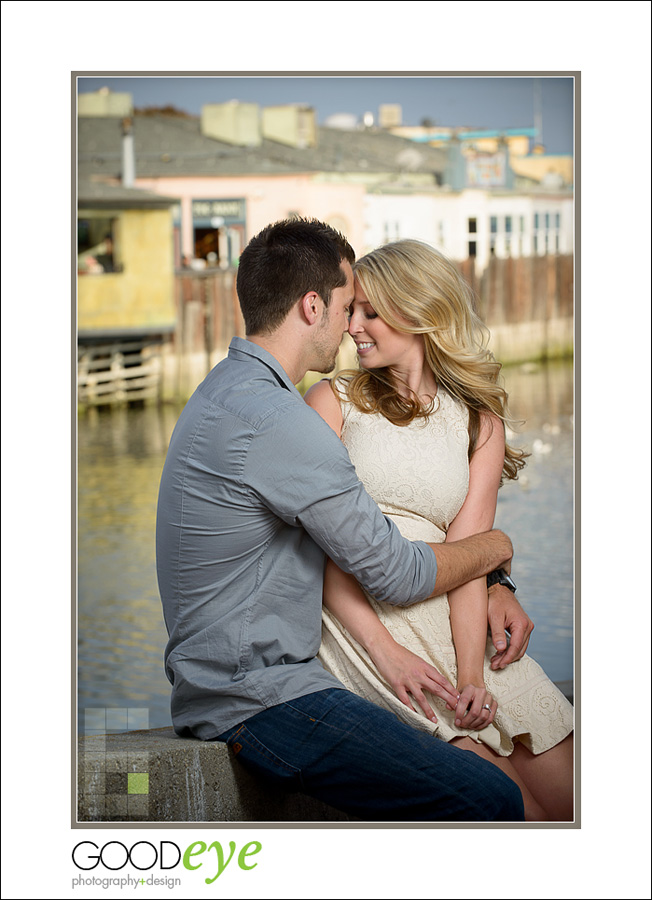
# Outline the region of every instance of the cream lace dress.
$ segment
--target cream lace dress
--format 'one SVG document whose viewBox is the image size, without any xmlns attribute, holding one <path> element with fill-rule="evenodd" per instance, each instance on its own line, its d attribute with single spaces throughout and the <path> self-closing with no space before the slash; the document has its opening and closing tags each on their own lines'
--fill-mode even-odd
<svg viewBox="0 0 652 900">
<path fill-rule="evenodd" d="M 385 514 L 393 520 L 407 539 L 443 543 L 448 527 L 463 504 L 468 488 L 468 412 L 440 387 L 433 414 L 403 427 L 393 426 L 383 415 L 362 413 L 342 396 L 341 401 L 344 420 L 342 438 L 363 484 Z M 320 660 L 350 690 L 394 712 L 402 720 L 447 741 L 465 734 L 490 746 L 501 755 L 509 756 L 517 739 L 537 755 L 555 745 L 573 730 L 573 707 L 536 662 L 527 656 L 500 671 L 492 671 L 488 662 L 495 651 L 488 637 L 484 669 L 485 685 L 499 704 L 494 724 L 476 733 L 454 727 L 454 714 L 435 696 L 430 697 L 439 721 L 436 725 L 401 703 L 379 673 L 366 652 L 335 618 L 324 608 Z M 443 595 L 408 607 L 395 607 L 368 599 L 384 624 L 398 642 L 432 664 L 455 685 L 457 676 L 447 597 Z M 345 391 L 345 382 L 338 380 L 340 392 Z"/>
</svg>

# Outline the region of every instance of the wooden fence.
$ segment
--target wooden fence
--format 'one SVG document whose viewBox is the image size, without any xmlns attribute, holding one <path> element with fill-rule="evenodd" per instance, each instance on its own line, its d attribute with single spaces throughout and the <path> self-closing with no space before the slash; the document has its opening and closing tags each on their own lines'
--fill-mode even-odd
<svg viewBox="0 0 652 900">
<path fill-rule="evenodd" d="M 216 354 L 225 355 L 232 336 L 244 336 L 245 331 L 235 286 L 236 269 L 218 270 L 209 269 L 197 272 L 183 270 L 177 273 L 175 285 L 175 297 L 177 317 L 177 327 L 173 343 L 177 353 L 188 353 L 205 352 L 208 361 Z"/>
<path fill-rule="evenodd" d="M 504 324 L 522 324 L 559 318 L 572 318 L 574 309 L 574 262 L 572 256 L 543 256 L 499 259 L 492 258 L 480 277 L 476 276 L 473 258 L 457 264 L 459 269 L 473 289 L 477 299 L 479 315 L 490 328 Z"/>
</svg>

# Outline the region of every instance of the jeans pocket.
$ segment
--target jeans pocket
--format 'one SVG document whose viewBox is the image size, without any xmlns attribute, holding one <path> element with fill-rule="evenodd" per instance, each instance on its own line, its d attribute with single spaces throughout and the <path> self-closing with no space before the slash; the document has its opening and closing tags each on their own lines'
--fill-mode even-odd
<svg viewBox="0 0 652 900">
<path fill-rule="evenodd" d="M 244 725 L 240 725 L 229 734 L 226 743 L 239 761 L 249 770 L 266 778 L 275 780 L 287 788 L 300 788 L 301 774 L 300 770 L 279 756 L 262 742 Z"/>
</svg>

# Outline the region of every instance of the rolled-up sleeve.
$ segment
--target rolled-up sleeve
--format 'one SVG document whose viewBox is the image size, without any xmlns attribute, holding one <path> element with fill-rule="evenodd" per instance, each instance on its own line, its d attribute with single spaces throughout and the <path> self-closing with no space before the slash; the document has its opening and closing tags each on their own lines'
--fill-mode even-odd
<svg viewBox="0 0 652 900">
<path fill-rule="evenodd" d="M 299 403 L 288 403 L 287 408 L 262 421 L 247 451 L 243 481 L 272 512 L 288 524 L 303 527 L 320 547 L 345 571 L 352 574 L 367 591 L 378 600 L 395 605 L 406 605 L 423 600 L 432 594 L 436 577 L 436 557 L 427 543 L 409 541 L 402 537 L 396 526 L 384 516 L 362 485 L 343 445 L 332 430 L 311 408 Z"/>
</svg>

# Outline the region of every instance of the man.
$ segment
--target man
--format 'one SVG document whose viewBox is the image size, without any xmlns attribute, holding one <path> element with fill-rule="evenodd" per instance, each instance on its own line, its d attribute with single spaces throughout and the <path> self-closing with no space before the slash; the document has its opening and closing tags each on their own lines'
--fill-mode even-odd
<svg viewBox="0 0 652 900">
<path fill-rule="evenodd" d="M 212 370 L 187 404 L 173 434 L 162 477 L 157 522 L 157 560 L 159 584 L 169 636 L 165 667 L 172 686 L 172 716 L 177 733 L 227 741 L 244 765 L 258 774 L 321 799 L 364 820 L 523 820 L 521 793 L 494 765 L 402 724 L 392 714 L 349 692 L 315 659 L 320 646 L 322 581 L 326 554 L 379 600 L 405 606 L 491 572 L 511 559 L 510 540 L 498 530 L 441 546 L 406 541 L 366 494 L 344 448 L 330 427 L 305 403 L 294 386 L 309 371 L 332 371 L 353 297 L 353 251 L 342 235 L 314 220 L 286 220 L 267 227 L 243 250 L 236 283 L 248 339 L 233 338 L 228 357 Z M 493 630 L 505 644 L 505 623 L 513 630 L 511 657 L 525 651 L 529 621 L 508 590 L 501 601 L 492 590 Z M 453 688 L 433 669 L 432 693 L 456 704 Z"/>
</svg>

